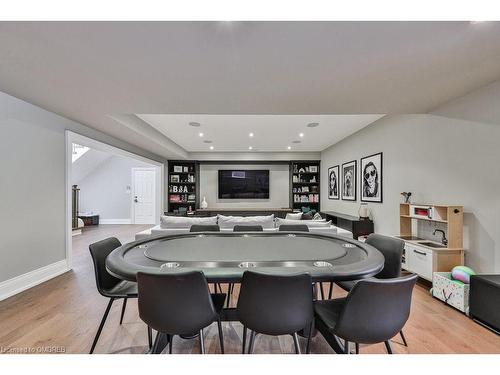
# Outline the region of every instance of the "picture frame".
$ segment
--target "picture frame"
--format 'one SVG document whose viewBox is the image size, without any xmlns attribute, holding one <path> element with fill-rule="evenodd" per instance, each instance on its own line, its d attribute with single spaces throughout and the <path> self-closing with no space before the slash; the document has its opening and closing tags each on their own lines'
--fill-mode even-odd
<svg viewBox="0 0 500 375">
<path fill-rule="evenodd" d="M 360 161 L 360 182 L 361 186 L 360 195 L 360 200 L 363 202 L 368 202 L 383 203 L 383 152 L 378 153 L 363 157 Z"/>
<path fill-rule="evenodd" d="M 184 166 L 183 168 L 183 172 L 185 173 L 188 173 L 189 169 L 188 166 Z"/>
<path fill-rule="evenodd" d="M 342 200 L 351 201 L 357 201 L 357 183 L 356 185 L 357 177 L 357 160 L 353 160 L 342 164 Z"/>
<path fill-rule="evenodd" d="M 317 173 L 318 171 L 318 167 L 316 166 L 310 166 L 309 169 L 310 172 L 313 173 Z"/>
<path fill-rule="evenodd" d="M 171 175 L 170 178 L 170 182 L 174 183 L 178 183 L 180 182 L 179 175 Z"/>
<path fill-rule="evenodd" d="M 335 200 L 339 200 L 340 196 L 340 188 L 341 184 L 339 183 L 340 181 L 340 165 L 336 165 L 329 168 L 328 169 L 328 199 Z"/>
<path fill-rule="evenodd" d="M 181 173 L 183 172 L 183 168 L 182 166 L 178 166 L 174 165 L 173 168 L 173 172 L 176 173 Z"/>
</svg>

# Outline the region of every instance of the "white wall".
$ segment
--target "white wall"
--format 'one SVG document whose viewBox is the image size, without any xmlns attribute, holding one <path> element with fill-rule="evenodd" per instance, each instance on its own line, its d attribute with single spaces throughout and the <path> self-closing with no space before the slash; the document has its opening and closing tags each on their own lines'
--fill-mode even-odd
<svg viewBox="0 0 500 375">
<path fill-rule="evenodd" d="M 273 208 L 289 207 L 289 164 L 277 164 L 273 165 L 269 164 L 200 164 L 200 202 L 205 195 L 209 208 L 250 208 L 254 207 Z M 268 169 L 270 172 L 270 195 L 268 200 L 258 199 L 245 200 L 235 199 L 226 199 L 222 200 L 218 199 L 218 171 L 223 169 Z"/>
<path fill-rule="evenodd" d="M 132 168 L 154 168 L 155 166 L 133 159 L 117 156 L 111 156 L 80 181 L 79 185 L 80 191 L 80 212 L 95 212 L 99 213 L 101 223 L 130 223 L 132 220 L 131 216 L 132 194 Z"/>
<path fill-rule="evenodd" d="M 466 263 L 479 272 L 500 272 L 500 170 L 499 166 L 500 156 L 500 126 L 453 119 L 431 115 L 401 115 L 384 118 L 327 149 L 322 152 L 321 161 L 322 184 L 321 188 L 322 210 L 333 210 L 350 214 L 357 214 L 360 202 L 359 197 L 360 180 L 359 163 L 361 157 L 383 151 L 383 203 L 370 203 L 374 218 L 375 232 L 386 234 L 399 234 L 399 203 L 403 200 L 399 193 L 410 190 L 414 195 L 412 202 L 453 204 L 464 205 L 464 238 L 466 251 Z M 354 159 L 358 160 L 358 202 L 350 202 L 329 200 L 327 194 L 327 168 Z M 427 233 L 433 228 L 425 228 Z"/>
<path fill-rule="evenodd" d="M 94 149 L 90 149 L 82 155 L 76 160 L 72 164 L 71 177 L 72 181 L 72 185 L 78 184 L 88 175 L 96 169 L 99 165 L 103 163 L 112 156 L 112 154 L 100 151 Z"/>
<path fill-rule="evenodd" d="M 47 111 L 3 93 L 0 93 L 0 168 L 1 172 L 0 195 L 0 225 L 2 236 L 0 243 L 0 282 L 16 277 L 65 259 L 65 215 L 65 128 L 78 133 L 159 162 L 164 162 L 163 158 L 108 136 L 95 130 Z M 0 284 L 0 290 L 4 286 L 9 289 L 9 285 Z"/>
</svg>

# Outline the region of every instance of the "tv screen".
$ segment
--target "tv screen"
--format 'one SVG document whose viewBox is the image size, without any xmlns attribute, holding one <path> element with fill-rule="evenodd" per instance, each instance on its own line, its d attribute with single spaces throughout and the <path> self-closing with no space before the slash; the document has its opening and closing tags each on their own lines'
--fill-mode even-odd
<svg viewBox="0 0 500 375">
<path fill-rule="evenodd" d="M 269 170 L 218 170 L 218 195 L 219 199 L 269 199 Z"/>
</svg>

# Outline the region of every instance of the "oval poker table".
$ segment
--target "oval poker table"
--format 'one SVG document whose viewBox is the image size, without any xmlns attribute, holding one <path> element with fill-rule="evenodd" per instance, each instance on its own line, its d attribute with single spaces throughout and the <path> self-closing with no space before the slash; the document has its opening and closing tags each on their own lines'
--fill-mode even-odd
<svg viewBox="0 0 500 375">
<path fill-rule="evenodd" d="M 160 273 L 174 273 L 200 269 L 210 283 L 239 283 L 245 270 L 277 274 L 295 274 L 305 272 L 310 273 L 314 282 L 349 280 L 365 278 L 379 273 L 383 268 L 384 256 L 372 246 L 340 236 L 309 233 L 305 232 L 275 232 L 271 233 L 259 232 L 204 232 L 162 236 L 125 244 L 112 252 L 106 260 L 107 270 L 116 277 L 134 282 L 138 272 Z M 225 308 L 221 313 L 221 321 L 239 321 L 235 308 Z M 159 353 L 167 346 L 168 340 L 166 335 L 161 334 L 154 353 Z M 330 344 L 336 353 L 344 353 L 342 341 L 335 338 Z"/>
<path fill-rule="evenodd" d="M 318 234 L 303 232 L 275 232 L 271 233 L 259 232 L 203 232 L 156 237 L 126 244 L 114 250 L 107 258 L 106 265 L 109 272 L 120 279 L 135 281 L 137 272 L 160 273 L 172 273 L 193 270 L 201 270 L 205 275 L 208 282 L 239 282 L 245 270 L 277 274 L 295 274 L 305 272 L 310 273 L 314 281 L 334 281 L 360 279 L 375 275 L 383 268 L 384 258 L 380 252 L 370 245 L 340 236 Z"/>
</svg>

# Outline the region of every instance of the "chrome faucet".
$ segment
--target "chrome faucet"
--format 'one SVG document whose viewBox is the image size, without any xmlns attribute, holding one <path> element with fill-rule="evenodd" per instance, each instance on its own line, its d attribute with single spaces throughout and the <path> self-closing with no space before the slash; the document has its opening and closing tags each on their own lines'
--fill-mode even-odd
<svg viewBox="0 0 500 375">
<path fill-rule="evenodd" d="M 448 244 L 448 240 L 446 238 L 445 233 L 444 231 L 439 229 L 435 229 L 433 233 L 433 235 L 436 235 L 436 232 L 440 232 L 442 235 L 441 243 L 446 246 Z"/>
</svg>

